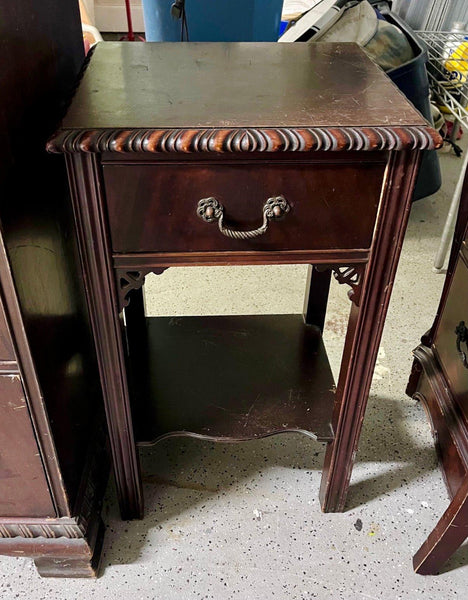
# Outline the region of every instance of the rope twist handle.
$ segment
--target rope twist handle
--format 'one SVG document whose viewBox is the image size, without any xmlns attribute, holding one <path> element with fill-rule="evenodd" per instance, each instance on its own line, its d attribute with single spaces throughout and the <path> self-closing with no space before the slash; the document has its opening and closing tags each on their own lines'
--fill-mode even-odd
<svg viewBox="0 0 468 600">
<path fill-rule="evenodd" d="M 279 218 L 290 211 L 290 207 L 284 196 L 280 195 L 268 199 L 263 207 L 263 221 L 261 226 L 255 229 L 245 231 L 228 228 L 224 224 L 224 207 L 213 197 L 204 198 L 199 201 L 197 207 L 197 215 L 206 222 L 213 222 L 217 221 L 219 230 L 222 234 L 229 238 L 243 240 L 255 238 L 266 233 L 270 220 Z"/>
</svg>

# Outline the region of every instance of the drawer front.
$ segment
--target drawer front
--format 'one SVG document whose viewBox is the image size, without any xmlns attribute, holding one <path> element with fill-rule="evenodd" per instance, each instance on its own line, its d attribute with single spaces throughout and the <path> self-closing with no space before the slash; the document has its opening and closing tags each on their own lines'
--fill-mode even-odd
<svg viewBox="0 0 468 600">
<path fill-rule="evenodd" d="M 0 412 L 1 416 L 0 433 L 0 517 L 40 517 L 55 516 L 55 512 L 50 495 L 49 489 L 26 402 L 24 391 L 18 374 L 0 375 Z"/>
<path fill-rule="evenodd" d="M 108 164 L 103 166 L 108 212 L 113 250 L 117 253 L 150 252 L 188 252 L 274 250 L 365 249 L 370 247 L 385 167 L 384 163 L 347 162 L 342 164 L 293 162 L 272 164 L 259 162 L 246 164 Z M 264 204 L 270 197 L 284 196 L 291 209 L 282 218 L 269 221 L 267 231 L 262 235 L 248 239 L 233 239 L 222 234 L 215 222 L 206 222 L 197 215 L 197 206 L 200 199 L 214 197 L 224 208 L 224 227 L 235 230 L 254 230 L 262 224 Z"/>
<path fill-rule="evenodd" d="M 449 383 L 450 389 L 464 413 L 468 423 L 468 371 L 460 357 L 457 347 L 457 337 L 455 330 L 462 320 L 468 328 L 468 268 L 460 256 L 458 262 L 436 334 L 433 345 L 444 373 Z M 460 348 L 466 355 L 468 361 L 468 349 L 466 343 L 461 343 Z"/>
</svg>

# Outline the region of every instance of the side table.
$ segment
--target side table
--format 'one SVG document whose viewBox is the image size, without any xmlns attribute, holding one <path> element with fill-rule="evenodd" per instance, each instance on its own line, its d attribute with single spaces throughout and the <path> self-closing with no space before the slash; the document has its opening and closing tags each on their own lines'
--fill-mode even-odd
<svg viewBox="0 0 468 600">
<path fill-rule="evenodd" d="M 142 517 L 143 501 L 136 443 L 152 443 L 165 436 L 186 434 L 213 439 L 244 440 L 286 431 L 301 431 L 327 444 L 320 496 L 324 511 L 343 510 L 377 353 L 409 211 L 411 194 L 422 150 L 437 147 L 441 140 L 377 66 L 354 44 L 275 44 L 263 43 L 175 44 L 101 43 L 96 48 L 60 129 L 49 143 L 48 151 L 65 153 L 104 394 L 120 506 L 123 518 Z M 179 266 L 261 264 L 307 263 L 311 265 L 304 315 L 231 317 L 145 318 L 142 293 L 145 274 Z M 336 390 L 321 337 L 331 274 L 350 287 L 351 308 L 341 370 Z"/>
</svg>

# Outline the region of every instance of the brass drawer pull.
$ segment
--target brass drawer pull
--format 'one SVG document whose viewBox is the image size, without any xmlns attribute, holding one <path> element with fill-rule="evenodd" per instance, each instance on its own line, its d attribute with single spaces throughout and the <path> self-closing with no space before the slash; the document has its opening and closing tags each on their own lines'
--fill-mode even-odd
<svg viewBox="0 0 468 600">
<path fill-rule="evenodd" d="M 197 211 L 197 215 L 206 222 L 213 222 L 217 221 L 220 232 L 227 237 L 235 239 L 249 239 L 257 237 L 266 233 L 270 220 L 280 218 L 290 210 L 290 206 L 284 197 L 280 196 L 272 197 L 267 200 L 263 207 L 263 222 L 261 226 L 256 229 L 245 231 L 236 230 L 225 227 L 223 222 L 224 214 L 224 208 L 214 197 L 210 197 L 202 199 L 198 202 Z"/>
<path fill-rule="evenodd" d="M 464 367 L 468 369 L 468 363 L 466 354 L 461 348 L 461 343 L 464 343 L 468 345 L 468 330 L 466 326 L 464 321 L 460 321 L 455 330 L 455 334 L 457 335 L 456 343 L 457 351 L 462 362 Z"/>
</svg>

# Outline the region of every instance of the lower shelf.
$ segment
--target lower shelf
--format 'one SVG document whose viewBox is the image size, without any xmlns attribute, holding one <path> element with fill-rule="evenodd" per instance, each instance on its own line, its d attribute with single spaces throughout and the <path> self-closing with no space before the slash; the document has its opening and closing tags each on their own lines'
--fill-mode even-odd
<svg viewBox="0 0 468 600">
<path fill-rule="evenodd" d="M 335 392 L 335 385 L 320 332 L 315 326 L 304 325 L 301 315 L 268 315 L 262 316 L 183 317 L 172 318 L 154 317 L 146 319 L 146 332 L 142 335 L 129 334 L 132 408 L 136 439 L 139 444 L 148 444 L 171 435 L 191 435 L 215 440 L 236 441 L 257 438 L 288 431 L 301 431 L 320 441 L 330 441 L 333 437 L 331 421 Z"/>
</svg>

